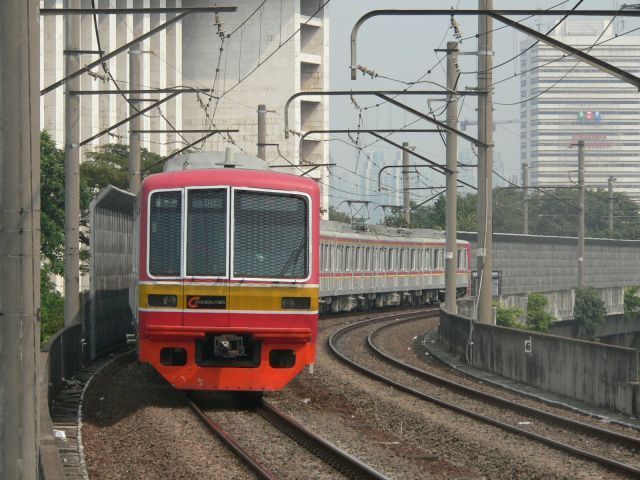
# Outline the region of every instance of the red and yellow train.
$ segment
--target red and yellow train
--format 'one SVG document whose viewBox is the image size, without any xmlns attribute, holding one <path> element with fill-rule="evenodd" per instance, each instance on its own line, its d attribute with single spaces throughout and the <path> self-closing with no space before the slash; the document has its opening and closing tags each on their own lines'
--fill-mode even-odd
<svg viewBox="0 0 640 480">
<path fill-rule="evenodd" d="M 315 361 L 318 312 L 319 273 L 319 188 L 313 180 L 285 174 L 230 168 L 164 172 L 145 178 L 139 198 L 139 236 L 136 278 L 138 352 L 140 361 L 151 365 L 175 387 L 185 389 L 264 391 L 281 389 L 306 366 Z"/>
<path fill-rule="evenodd" d="M 271 172 L 263 164 L 245 157 L 245 168 L 229 163 L 215 163 L 209 154 L 197 153 L 171 161 L 167 171 L 145 178 L 138 198 L 135 232 L 132 308 L 136 320 L 139 361 L 150 364 L 174 386 L 181 389 L 259 391 L 280 390 L 307 366 L 315 362 L 318 311 L 333 312 L 393 305 L 415 305 L 437 301 L 444 291 L 445 240 L 443 232 L 375 227 L 364 233 L 333 222 L 320 222 L 320 198 L 318 185 L 311 179 Z M 465 294 L 469 284 L 469 243 L 458 241 L 456 283 L 459 295 Z"/>
</svg>

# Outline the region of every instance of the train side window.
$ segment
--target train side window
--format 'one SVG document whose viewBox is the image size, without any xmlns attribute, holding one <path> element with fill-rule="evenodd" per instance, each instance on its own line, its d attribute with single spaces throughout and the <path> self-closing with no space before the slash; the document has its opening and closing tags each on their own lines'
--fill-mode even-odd
<svg viewBox="0 0 640 480">
<path fill-rule="evenodd" d="M 149 274 L 156 276 L 181 276 L 182 228 L 182 191 L 177 191 L 166 191 L 152 193 L 150 197 L 149 210 L 149 241 L 148 264 Z"/>
</svg>

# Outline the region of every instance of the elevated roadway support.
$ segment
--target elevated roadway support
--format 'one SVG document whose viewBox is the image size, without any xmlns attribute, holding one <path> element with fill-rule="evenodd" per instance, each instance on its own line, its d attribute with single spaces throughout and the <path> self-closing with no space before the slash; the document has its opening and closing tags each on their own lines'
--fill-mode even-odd
<svg viewBox="0 0 640 480">
<path fill-rule="evenodd" d="M 37 359 L 39 340 L 38 312 L 40 304 L 39 284 L 40 268 L 40 226 L 39 207 L 40 203 L 39 118 L 39 35 L 38 14 L 39 2 L 35 0 L 1 0 L 0 5 L 0 479 L 38 479 L 38 454 Z"/>
</svg>

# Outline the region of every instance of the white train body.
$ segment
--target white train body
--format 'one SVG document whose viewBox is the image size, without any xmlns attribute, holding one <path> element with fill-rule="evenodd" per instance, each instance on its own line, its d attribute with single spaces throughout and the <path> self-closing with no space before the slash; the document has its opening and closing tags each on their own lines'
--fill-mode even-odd
<svg viewBox="0 0 640 480">
<path fill-rule="evenodd" d="M 393 305 L 416 305 L 439 301 L 443 298 L 445 285 L 445 254 L 446 242 L 444 232 L 424 229 L 398 229 L 372 225 L 369 231 L 355 231 L 347 224 L 323 220 L 321 224 L 320 253 L 321 274 L 320 292 L 322 312 L 335 312 Z M 457 261 L 456 284 L 458 296 L 466 295 L 470 285 L 470 243 L 458 240 L 456 256 Z"/>
</svg>

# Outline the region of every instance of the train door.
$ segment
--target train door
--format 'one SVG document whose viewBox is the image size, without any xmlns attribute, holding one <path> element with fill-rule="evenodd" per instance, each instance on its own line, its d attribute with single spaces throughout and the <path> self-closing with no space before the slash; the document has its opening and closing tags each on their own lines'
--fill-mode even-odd
<svg viewBox="0 0 640 480">
<path fill-rule="evenodd" d="M 185 210 L 185 253 L 184 270 L 185 274 L 184 293 L 185 302 L 184 315 L 184 326 L 229 327 L 229 316 L 228 312 L 230 291 L 229 282 L 229 189 L 225 187 L 196 187 L 186 189 Z"/>
</svg>

